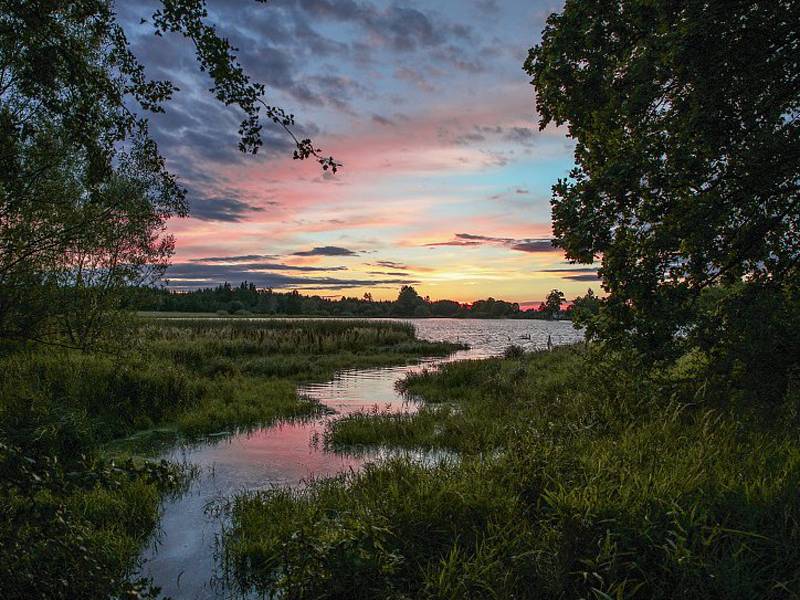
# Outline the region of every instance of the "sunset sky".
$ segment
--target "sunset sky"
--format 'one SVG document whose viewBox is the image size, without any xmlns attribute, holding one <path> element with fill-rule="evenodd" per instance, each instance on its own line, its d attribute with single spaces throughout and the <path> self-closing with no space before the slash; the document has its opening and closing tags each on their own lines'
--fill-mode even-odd
<svg viewBox="0 0 800 600">
<path fill-rule="evenodd" d="M 308 136 L 345 166 L 334 176 L 322 173 L 317 163 L 292 161 L 290 140 L 278 130 L 266 131 L 264 148 L 257 156 L 243 155 L 236 149 L 239 114 L 218 104 L 208 93 L 209 80 L 195 68 L 190 44 L 175 36 L 156 38 L 140 18 L 151 15 L 154 5 L 126 0 L 116 3 L 134 47 L 152 78 L 169 78 L 181 88 L 164 115 L 155 115 L 150 126 L 170 167 L 189 191 L 192 217 L 171 222 L 178 248 L 168 275 L 173 287 L 192 288 L 248 280 L 261 287 L 337 296 L 359 296 L 368 290 L 377 298 L 395 298 L 400 284 L 412 283 L 422 295 L 466 301 L 489 296 L 524 303 L 538 302 L 555 286 L 571 298 L 598 284 L 593 268 L 565 264 L 562 253 L 550 247 L 549 187 L 572 167 L 572 145 L 561 129 L 538 131 L 533 90 L 522 68 L 528 49 L 538 41 L 547 15 L 561 6 L 559 2 L 520 0 L 442 0 L 435 2 L 356 0 L 209 0 L 210 21 L 240 49 L 239 57 L 248 73 L 268 87 L 268 102 L 282 106 L 297 116 L 299 134 Z"/>
</svg>

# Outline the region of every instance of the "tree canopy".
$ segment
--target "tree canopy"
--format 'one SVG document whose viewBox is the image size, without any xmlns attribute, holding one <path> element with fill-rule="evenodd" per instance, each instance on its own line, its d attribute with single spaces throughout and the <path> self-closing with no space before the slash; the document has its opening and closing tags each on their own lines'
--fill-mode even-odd
<svg viewBox="0 0 800 600">
<path fill-rule="evenodd" d="M 599 273 L 608 295 L 589 332 L 606 340 L 631 341 L 653 358 L 664 357 L 696 330 L 698 300 L 704 289 L 721 285 L 731 287 L 742 282 L 765 290 L 797 286 L 800 253 L 800 126 L 800 1 L 754 2 L 739 0 L 642 1 L 638 0 L 567 0 L 561 13 L 550 15 L 540 44 L 531 50 L 525 65 L 536 89 L 540 126 L 565 125 L 575 142 L 575 168 L 553 187 L 552 207 L 555 241 L 571 260 L 583 263 L 601 262 Z"/>
<path fill-rule="evenodd" d="M 547 315 L 549 319 L 558 316 L 561 311 L 561 306 L 565 301 L 565 296 L 563 292 L 557 289 L 553 289 L 548 294 L 545 300 L 540 307 L 540 311 Z"/>
<path fill-rule="evenodd" d="M 120 285 L 145 283 L 161 276 L 174 246 L 164 227 L 168 218 L 187 214 L 185 193 L 166 165 L 148 131 L 147 113 L 161 112 L 176 88 L 170 81 L 150 81 L 131 49 L 110 0 L 78 0 L 68 3 L 39 0 L 0 0 L 0 335 L 35 338 L 54 332 L 67 333 L 72 344 L 83 345 L 93 336 L 85 326 L 101 322 L 90 315 L 76 330 L 63 307 L 77 306 L 76 314 L 93 314 L 114 306 L 115 291 Z M 252 81 L 235 58 L 235 48 L 208 23 L 205 0 L 164 0 L 149 18 L 155 35 L 180 34 L 193 42 L 199 68 L 209 74 L 215 99 L 242 111 L 239 150 L 255 154 L 262 144 L 261 129 L 270 120 L 293 137 L 296 159 L 315 158 L 325 170 L 339 166 L 332 158 L 322 156 L 309 140 L 297 140 L 292 132 L 293 115 L 264 101 L 264 84 Z"/>
<path fill-rule="evenodd" d="M 125 298 L 125 306 L 130 309 L 146 311 L 226 313 L 241 314 L 276 315 L 388 317 L 493 318 L 529 319 L 547 319 L 553 316 L 531 308 L 522 311 L 519 304 L 489 297 L 469 303 L 462 303 L 448 299 L 433 300 L 420 296 L 412 286 L 404 286 L 400 289 L 396 300 L 374 300 L 369 292 L 360 298 L 344 296 L 338 299 L 301 294 L 296 290 L 289 292 L 281 292 L 258 288 L 253 283 L 245 281 L 236 286 L 226 283 L 213 288 L 206 288 L 189 291 L 173 291 L 168 289 L 140 286 L 127 288 Z"/>
</svg>

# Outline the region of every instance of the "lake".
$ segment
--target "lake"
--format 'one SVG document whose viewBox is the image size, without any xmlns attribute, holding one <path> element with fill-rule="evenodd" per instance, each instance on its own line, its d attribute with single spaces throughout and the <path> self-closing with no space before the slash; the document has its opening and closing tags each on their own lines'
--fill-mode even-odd
<svg viewBox="0 0 800 600">
<path fill-rule="evenodd" d="M 378 450 L 356 456 L 326 450 L 319 442 L 329 421 L 353 412 L 376 407 L 382 410 L 413 411 L 415 407 L 395 391 L 395 383 L 411 371 L 455 360 L 486 358 L 499 355 L 512 343 L 531 351 L 545 349 L 549 339 L 553 346 L 579 342 L 583 335 L 566 321 L 426 319 L 398 319 L 415 324 L 418 338 L 433 341 L 463 342 L 471 347 L 444 358 L 422 359 L 415 365 L 386 368 L 342 371 L 329 382 L 298 387 L 299 393 L 315 398 L 332 412 L 304 421 L 288 422 L 174 449 L 162 456 L 168 460 L 189 463 L 198 467 L 199 473 L 185 493 L 164 503 L 159 531 L 143 555 L 142 576 L 151 577 L 165 595 L 175 598 L 208 599 L 231 598 L 231 592 L 218 577 L 217 542 L 224 521 L 215 509 L 238 492 L 280 486 L 299 486 L 310 478 L 330 476 L 351 469 L 359 469 L 366 461 L 376 461 L 395 452 L 387 450 Z M 409 453 L 421 460 L 437 460 L 442 454 Z"/>
</svg>

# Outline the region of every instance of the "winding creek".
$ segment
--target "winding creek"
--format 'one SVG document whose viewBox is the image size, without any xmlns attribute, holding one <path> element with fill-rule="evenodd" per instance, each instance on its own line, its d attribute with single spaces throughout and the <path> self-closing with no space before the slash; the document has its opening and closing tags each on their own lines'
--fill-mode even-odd
<svg viewBox="0 0 800 600">
<path fill-rule="evenodd" d="M 395 383 L 409 372 L 455 360 L 487 358 L 501 354 L 508 345 L 515 344 L 529 350 L 546 348 L 549 338 L 553 345 L 570 344 L 582 338 L 569 322 L 506 320 L 405 319 L 414 322 L 419 338 L 433 341 L 442 340 L 466 343 L 470 348 L 444 358 L 424 359 L 415 365 L 386 368 L 343 371 L 327 383 L 302 386 L 297 392 L 316 399 L 331 412 L 303 421 L 285 422 L 252 431 L 171 450 L 163 458 L 195 465 L 199 472 L 185 493 L 164 502 L 159 531 L 144 552 L 141 575 L 152 578 L 163 594 L 176 599 L 220 599 L 233 597 L 232 591 L 212 574 L 220 572 L 217 562 L 217 543 L 223 520 L 210 508 L 241 491 L 289 485 L 301 485 L 310 478 L 330 476 L 385 457 L 391 451 L 379 450 L 356 456 L 326 450 L 319 441 L 330 421 L 356 411 L 374 408 L 397 411 L 415 410 L 395 389 Z"/>
</svg>

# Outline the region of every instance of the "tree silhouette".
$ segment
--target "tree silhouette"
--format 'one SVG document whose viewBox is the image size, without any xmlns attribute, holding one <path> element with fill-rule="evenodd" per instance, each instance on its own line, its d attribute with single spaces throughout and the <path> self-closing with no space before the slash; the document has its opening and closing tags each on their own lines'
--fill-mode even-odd
<svg viewBox="0 0 800 600">
<path fill-rule="evenodd" d="M 565 301 L 565 297 L 564 293 L 557 289 L 553 289 L 548 294 L 545 301 L 541 306 L 540 311 L 544 313 L 551 319 L 559 316 L 561 310 L 561 306 Z"/>
<path fill-rule="evenodd" d="M 167 218 L 188 213 L 184 192 L 171 173 L 149 133 L 147 119 L 136 112 L 161 112 L 176 88 L 170 81 L 150 81 L 130 48 L 110 0 L 75 0 L 71 2 L 49 2 L 42 0 L 0 0 L 0 336 L 32 337 L 83 330 L 88 322 L 101 323 L 92 315 L 79 327 L 76 320 L 83 311 L 98 313 L 116 304 L 111 290 L 121 284 L 151 281 L 163 272 L 174 245 L 163 229 Z M 263 84 L 252 81 L 235 58 L 235 48 L 210 25 L 204 0 L 164 0 L 150 18 L 155 35 L 178 34 L 192 41 L 200 70 L 207 72 L 212 80 L 211 92 L 220 103 L 237 106 L 245 115 L 240 127 L 240 151 L 256 153 L 262 144 L 262 126 L 271 121 L 293 137 L 296 159 L 314 158 L 326 170 L 339 168 L 331 157 L 323 157 L 309 140 L 298 140 L 291 131 L 294 116 L 265 102 Z M 59 307 L 71 305 L 74 315 L 67 320 Z M 66 299 L 53 296 L 71 287 L 73 293 Z"/>
<path fill-rule="evenodd" d="M 653 359 L 678 353 L 696 328 L 698 299 L 705 288 L 741 282 L 780 294 L 788 286 L 797 288 L 800 257 L 800 86 L 800 0 L 755 3 L 738 0 L 639 1 L 567 0 L 561 13 L 549 16 L 541 44 L 532 49 L 525 65 L 536 89 L 540 126 L 566 125 L 575 143 L 575 169 L 553 187 L 552 206 L 555 240 L 569 258 L 582 263 L 602 262 L 599 272 L 608 297 L 602 301 L 602 317 L 594 321 L 589 333 L 622 344 L 632 342 Z"/>
</svg>

